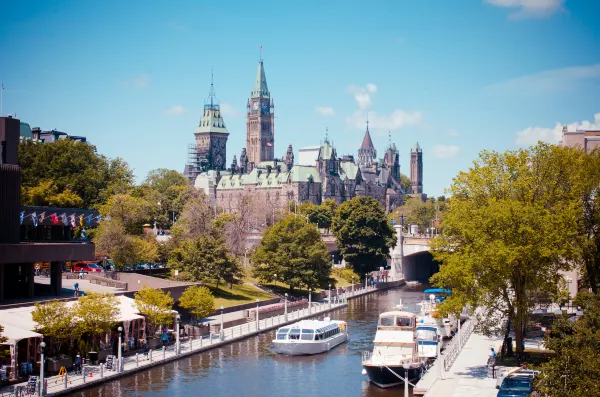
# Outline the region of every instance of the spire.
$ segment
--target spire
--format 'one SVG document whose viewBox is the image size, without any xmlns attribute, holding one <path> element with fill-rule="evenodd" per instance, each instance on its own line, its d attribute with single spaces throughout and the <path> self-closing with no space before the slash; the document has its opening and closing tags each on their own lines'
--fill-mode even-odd
<svg viewBox="0 0 600 397">
<path fill-rule="evenodd" d="M 364 136 L 363 141 L 360 148 L 362 150 L 375 150 L 369 131 L 367 123 L 367 128 Z"/>
<path fill-rule="evenodd" d="M 209 97 L 207 101 L 206 105 L 210 105 L 211 110 L 214 106 L 218 104 L 214 88 L 214 72 L 212 68 L 211 70 L 211 84 L 209 93 Z"/>
<path fill-rule="evenodd" d="M 259 61 L 253 90 L 251 94 L 251 98 L 261 98 L 259 97 L 268 98 L 269 96 L 269 92 L 266 79 L 265 74 L 262 58 L 262 56 L 260 61 Z"/>
<path fill-rule="evenodd" d="M 328 142 L 328 127 L 326 127 L 326 129 L 325 142 Z"/>
<path fill-rule="evenodd" d="M 413 148 L 412 147 L 411 152 L 422 152 L 422 150 L 418 142 L 417 142 Z"/>
<path fill-rule="evenodd" d="M 389 146 L 390 148 L 392 144 L 391 135 L 391 131 L 388 131 L 389 142 Z"/>
</svg>

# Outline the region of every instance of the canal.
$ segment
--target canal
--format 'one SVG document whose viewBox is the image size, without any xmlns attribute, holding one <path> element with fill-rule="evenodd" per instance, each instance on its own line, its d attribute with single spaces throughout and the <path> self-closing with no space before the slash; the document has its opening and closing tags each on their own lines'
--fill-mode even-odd
<svg viewBox="0 0 600 397">
<path fill-rule="evenodd" d="M 369 383 L 366 376 L 361 375 L 361 352 L 372 349 L 378 315 L 383 311 L 394 309 L 402 298 L 405 311 L 418 312 L 417 303 L 422 300 L 424 285 L 414 286 L 408 286 L 375 293 L 349 301 L 349 306 L 332 313 L 330 317 L 347 321 L 350 335 L 350 341 L 322 355 L 288 357 L 275 354 L 272 349 L 273 331 L 219 348 L 144 371 L 73 394 L 83 397 L 167 396 L 171 397 L 210 396 L 276 396 L 280 397 L 295 396 L 319 396 L 323 395 L 340 397 L 357 396 L 403 396 L 401 389 L 383 390 Z"/>
</svg>

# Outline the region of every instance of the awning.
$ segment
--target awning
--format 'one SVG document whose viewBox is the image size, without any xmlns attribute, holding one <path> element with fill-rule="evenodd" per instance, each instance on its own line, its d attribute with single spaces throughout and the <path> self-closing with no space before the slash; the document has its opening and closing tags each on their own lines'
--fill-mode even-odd
<svg viewBox="0 0 600 397">
<path fill-rule="evenodd" d="M 2 336 L 8 338 L 7 342 L 0 343 L 0 344 L 5 345 L 16 345 L 20 340 L 32 338 L 41 338 L 44 336 L 36 332 L 31 331 L 10 325 L 11 324 L 0 323 L 3 328 Z"/>
</svg>

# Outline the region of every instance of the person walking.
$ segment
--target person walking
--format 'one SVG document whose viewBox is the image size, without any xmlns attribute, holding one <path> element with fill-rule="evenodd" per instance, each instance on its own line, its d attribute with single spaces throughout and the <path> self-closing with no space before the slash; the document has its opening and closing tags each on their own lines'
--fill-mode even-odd
<svg viewBox="0 0 600 397">
<path fill-rule="evenodd" d="M 149 348 L 147 341 L 144 339 L 143 338 L 142 343 L 143 353 L 145 357 L 146 360 L 148 360 Z"/>
<path fill-rule="evenodd" d="M 81 357 L 79 352 L 78 352 L 75 357 L 74 363 L 75 371 L 75 375 L 81 374 Z"/>
<path fill-rule="evenodd" d="M 168 343 L 169 338 L 168 334 L 166 330 L 164 330 L 162 335 L 161 338 L 163 347 L 166 347 Z"/>
<path fill-rule="evenodd" d="M 75 291 L 75 295 L 76 297 L 79 296 L 79 285 L 77 281 L 74 285 Z"/>
</svg>

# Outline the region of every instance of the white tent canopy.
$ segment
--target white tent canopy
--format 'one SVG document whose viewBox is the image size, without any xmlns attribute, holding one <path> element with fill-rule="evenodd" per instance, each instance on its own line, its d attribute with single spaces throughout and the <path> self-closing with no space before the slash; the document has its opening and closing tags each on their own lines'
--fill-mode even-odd
<svg viewBox="0 0 600 397">
<path fill-rule="evenodd" d="M 44 336 L 36 332 L 24 330 L 20 328 L 13 326 L 9 324 L 0 323 L 3 328 L 2 336 L 8 338 L 8 341 L 0 344 L 7 345 L 15 345 L 21 340 L 31 338 L 41 338 Z"/>
</svg>

